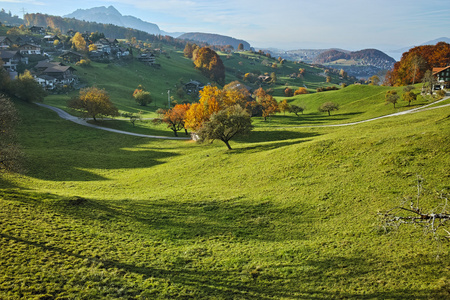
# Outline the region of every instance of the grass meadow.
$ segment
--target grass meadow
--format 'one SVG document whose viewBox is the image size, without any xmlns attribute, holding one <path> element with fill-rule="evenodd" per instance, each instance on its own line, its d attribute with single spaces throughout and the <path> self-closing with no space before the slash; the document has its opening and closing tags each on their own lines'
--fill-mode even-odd
<svg viewBox="0 0 450 300">
<path fill-rule="evenodd" d="M 0 299 L 416 299 L 444 299 L 450 297 L 450 260 L 447 242 L 437 240 L 419 228 L 404 226 L 392 231 L 385 231 L 377 214 L 400 204 L 406 198 L 414 199 L 417 192 L 417 176 L 424 178 L 421 202 L 424 208 L 439 208 L 442 203 L 438 195 L 450 192 L 450 107 L 446 107 L 344 127 L 311 127 L 318 125 L 339 124 L 368 119 L 428 104 L 428 100 L 420 98 L 409 107 L 401 99 L 396 108 L 383 102 L 387 87 L 351 86 L 341 90 L 288 97 L 289 103 L 307 107 L 303 115 L 277 114 L 266 122 L 254 117 L 255 130 L 248 136 L 232 139 L 230 152 L 221 141 L 203 145 L 194 142 L 152 139 L 122 135 L 86 127 L 60 119 L 51 111 L 33 104 L 14 102 L 22 118 L 17 134 L 24 156 L 23 163 L 25 171 L 19 174 L 5 173 L 0 174 Z M 127 66 L 95 64 L 77 70 L 84 83 L 106 89 L 121 111 L 134 112 L 144 109 L 144 117 L 152 118 L 157 107 L 164 107 L 167 89 L 182 81 L 193 79 L 205 81 L 188 60 L 169 52 L 168 56 L 160 55 L 161 70 L 133 62 Z M 126 120 L 100 121 L 103 126 L 142 133 L 172 136 L 172 131 L 147 121 L 137 122 L 135 128 Z M 143 84 L 154 95 L 155 103 L 146 108 L 138 107 L 130 97 L 138 84 Z M 244 65 L 261 68 L 250 58 L 236 54 L 228 58 L 227 69 L 231 80 Z M 44 102 L 64 109 L 73 94 L 48 96 Z M 330 115 L 317 113 L 317 108 L 325 101 L 338 102 L 341 108 Z M 319 71 L 311 67 L 304 76 L 308 87 L 321 84 Z M 274 93 L 278 101 L 283 99 L 280 86 Z M 294 64 L 286 63 L 281 68 L 294 68 Z"/>
<path fill-rule="evenodd" d="M 57 118 L 53 112 L 30 104 L 16 103 L 22 118 L 19 139 L 25 154 L 27 172 L 22 174 L 3 174 L 0 180 L 0 299 L 93 299 L 104 298 L 127 299 L 392 299 L 443 299 L 450 295 L 448 243 L 439 243 L 420 229 L 406 226 L 390 233 L 382 231 L 377 213 L 399 204 L 404 197 L 413 197 L 416 193 L 416 175 L 424 177 L 423 206 L 436 207 L 439 203 L 435 192 L 450 189 L 450 159 L 449 146 L 450 108 L 444 108 L 342 128 L 277 128 L 257 127 L 250 136 L 232 141 L 233 150 L 229 151 L 220 143 L 201 145 L 188 141 L 165 141 L 125 136 L 84 127 Z"/>
</svg>

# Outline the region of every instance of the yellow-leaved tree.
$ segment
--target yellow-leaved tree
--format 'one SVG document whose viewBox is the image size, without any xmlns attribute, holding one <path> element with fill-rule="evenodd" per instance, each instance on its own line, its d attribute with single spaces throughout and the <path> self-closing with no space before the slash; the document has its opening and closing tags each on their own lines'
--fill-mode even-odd
<svg viewBox="0 0 450 300">
<path fill-rule="evenodd" d="M 86 42 L 81 33 L 78 32 L 73 36 L 72 40 L 73 48 L 74 46 L 76 50 L 81 51 L 85 51 L 86 49 Z"/>
<path fill-rule="evenodd" d="M 113 104 L 110 100 L 108 93 L 103 89 L 99 89 L 95 87 L 89 87 L 91 88 L 80 89 L 79 96 L 74 98 L 69 101 L 68 106 L 75 109 L 79 109 L 87 115 L 91 117 L 96 121 L 96 117 L 100 115 L 105 116 L 109 116 L 113 117 L 119 115 L 118 110 Z"/>
</svg>

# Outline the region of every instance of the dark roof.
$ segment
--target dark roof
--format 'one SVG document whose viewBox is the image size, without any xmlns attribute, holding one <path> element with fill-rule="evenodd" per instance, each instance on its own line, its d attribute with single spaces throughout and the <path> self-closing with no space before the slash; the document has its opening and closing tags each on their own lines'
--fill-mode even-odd
<svg viewBox="0 0 450 300">
<path fill-rule="evenodd" d="M 69 66 L 62 66 L 58 65 L 56 66 L 52 66 L 47 68 L 44 72 L 47 73 L 63 73 L 70 69 L 72 70 L 76 70 L 73 67 Z"/>
<path fill-rule="evenodd" d="M 55 66 L 64 66 L 64 64 L 57 62 L 40 61 L 39 61 L 37 65 L 36 64 L 35 68 L 47 68 Z"/>
<path fill-rule="evenodd" d="M 71 54 L 71 55 L 75 55 L 81 57 L 83 57 L 83 55 L 76 52 L 70 51 L 68 51 L 59 56 L 61 57 Z"/>
<path fill-rule="evenodd" d="M 23 56 L 17 51 L 0 51 L 0 57 L 3 59 L 10 59 L 16 56 Z"/>
</svg>

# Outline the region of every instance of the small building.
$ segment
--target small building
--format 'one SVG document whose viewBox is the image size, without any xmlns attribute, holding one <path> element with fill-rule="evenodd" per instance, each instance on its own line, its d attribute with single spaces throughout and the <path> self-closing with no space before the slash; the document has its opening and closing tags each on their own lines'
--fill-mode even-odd
<svg viewBox="0 0 450 300">
<path fill-rule="evenodd" d="M 433 87 L 436 89 L 446 89 L 450 88 L 450 66 L 446 66 L 448 67 L 438 68 L 433 68 L 432 73 L 433 71 L 433 75 L 436 77 L 437 81 L 437 84 Z"/>
<path fill-rule="evenodd" d="M 45 29 L 43 27 L 37 26 L 33 26 L 29 28 L 30 31 L 35 34 L 41 34 L 41 35 L 45 34 Z"/>
<path fill-rule="evenodd" d="M 37 65 L 33 68 L 37 71 L 36 72 L 40 73 L 47 69 L 48 68 L 56 66 L 65 66 L 65 65 L 59 62 L 40 61 L 39 61 Z"/>
<path fill-rule="evenodd" d="M 23 55 L 39 55 L 41 54 L 41 50 L 40 46 L 32 44 L 24 44 L 19 47 L 19 52 Z"/>
<path fill-rule="evenodd" d="M 53 66 L 44 70 L 40 75 L 46 75 L 55 78 L 57 84 L 65 85 L 69 85 L 73 83 L 77 80 L 77 78 L 74 74 L 74 71 L 76 71 L 73 67 L 67 66 Z"/>
<path fill-rule="evenodd" d="M 75 30 L 71 29 L 70 29 L 66 32 L 67 36 L 74 37 L 77 32 Z"/>
<path fill-rule="evenodd" d="M 50 76 L 42 74 L 38 76 L 35 76 L 35 79 L 44 89 L 48 90 L 52 90 L 56 87 L 57 83 L 57 79 L 51 76 Z"/>
<path fill-rule="evenodd" d="M 80 61 L 84 57 L 83 55 L 76 52 L 70 51 L 68 51 L 59 56 L 62 58 L 64 62 L 71 63 L 75 63 Z"/>
<path fill-rule="evenodd" d="M 146 63 L 150 65 L 153 65 L 155 63 L 156 59 L 155 55 L 152 53 L 142 53 L 138 58 L 139 61 L 142 62 Z"/>
<path fill-rule="evenodd" d="M 21 55 L 19 51 L 0 51 L 0 57 L 3 62 L 3 68 L 10 72 L 18 70 L 17 69 L 17 65 L 21 62 L 25 63 L 26 64 L 28 63 L 28 59 L 25 57 Z"/>
<path fill-rule="evenodd" d="M 184 87 L 185 92 L 189 95 L 193 94 L 197 94 L 199 91 L 203 89 L 204 85 L 200 82 L 195 80 L 191 80 L 191 81 L 185 84 Z"/>
<path fill-rule="evenodd" d="M 93 44 L 97 47 L 97 51 L 106 53 L 110 54 L 112 49 L 110 42 L 105 38 L 102 38 L 100 39 Z"/>
<path fill-rule="evenodd" d="M 43 41 L 48 44 L 53 44 L 55 41 L 56 40 L 60 41 L 60 38 L 56 35 L 46 35 L 45 37 L 44 35 Z"/>
<path fill-rule="evenodd" d="M 0 50 L 5 50 L 9 48 L 13 43 L 12 42 L 8 37 L 4 36 L 0 36 Z"/>
</svg>

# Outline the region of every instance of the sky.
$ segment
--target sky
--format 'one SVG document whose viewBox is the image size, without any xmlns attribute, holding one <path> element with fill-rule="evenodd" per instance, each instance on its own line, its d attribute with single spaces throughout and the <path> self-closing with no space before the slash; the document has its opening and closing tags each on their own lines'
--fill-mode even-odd
<svg viewBox="0 0 450 300">
<path fill-rule="evenodd" d="M 442 37 L 450 37 L 450 7 L 447 0 L 342 0 L 338 1 L 322 0 L 161 0 L 79 0 L 75 1 L 55 0 L 0 0 L 0 7 L 22 18 L 24 9 L 27 13 L 42 13 L 61 16 L 69 14 L 76 10 L 102 6 L 113 6 L 123 15 L 132 15 L 145 21 L 157 24 L 161 30 L 168 32 L 203 32 L 221 34 L 245 40 L 256 48 L 275 48 L 287 50 L 302 49 L 340 48 L 348 50 L 357 50 L 374 48 L 389 52 L 405 47 L 414 46 Z"/>
</svg>

